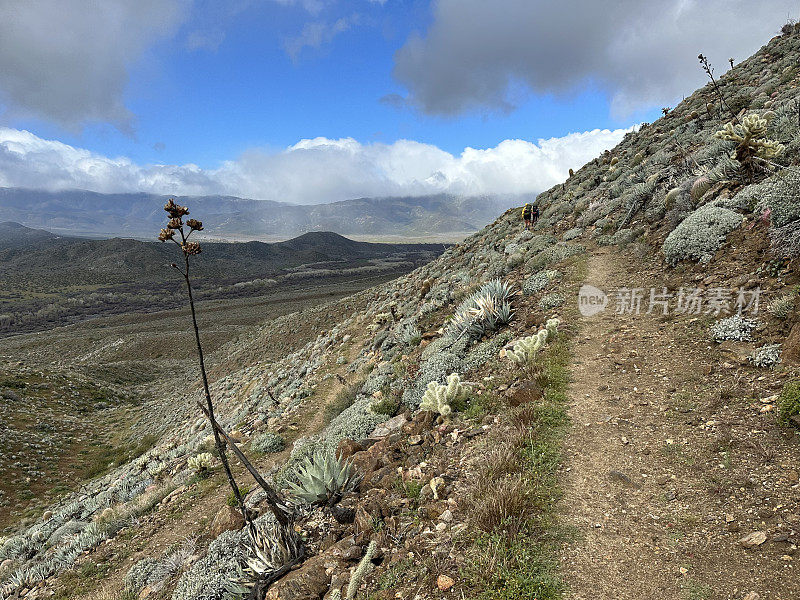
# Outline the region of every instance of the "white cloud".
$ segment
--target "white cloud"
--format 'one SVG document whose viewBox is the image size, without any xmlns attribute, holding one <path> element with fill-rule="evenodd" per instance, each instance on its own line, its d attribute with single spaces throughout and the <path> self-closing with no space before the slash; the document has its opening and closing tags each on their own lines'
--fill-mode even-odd
<svg viewBox="0 0 800 600">
<path fill-rule="evenodd" d="M 133 116 L 124 104 L 123 95 L 128 78 L 128 69 L 153 42 L 172 34 L 185 17 L 188 0 L 73 0 L 31 0 L 19 2 L 0 2 L 0 113 L 4 104 L 7 116 L 44 118 L 74 130 L 91 121 L 110 122 L 125 132 L 131 130 Z"/>
<path fill-rule="evenodd" d="M 394 76 L 409 89 L 409 103 L 430 114 L 457 114 L 476 109 L 514 110 L 512 90 L 521 83 L 535 93 L 571 93 L 590 84 L 599 84 L 611 93 L 613 115 L 623 117 L 636 110 L 671 103 L 706 82 L 695 57 L 701 52 L 707 55 L 722 73 L 730 56 L 740 61 L 753 53 L 782 27 L 788 15 L 798 17 L 796 0 L 763 0 L 755 4 L 750 0 L 668 0 L 644 2 L 640 0 L 551 2 L 544 0 L 435 0 L 432 26 L 423 34 L 413 34 L 396 54 Z"/>
<path fill-rule="evenodd" d="M 318 49 L 325 45 L 331 43 L 336 36 L 349 30 L 355 25 L 357 25 L 359 20 L 358 15 L 353 15 L 350 17 L 342 17 L 331 23 L 320 21 L 310 22 L 306 24 L 300 34 L 296 37 L 291 38 L 286 41 L 284 45 L 287 53 L 293 60 L 297 60 L 300 53 L 306 47 Z"/>
<path fill-rule="evenodd" d="M 375 143 L 363 144 L 351 138 L 333 139 L 324 138 L 304 139 L 280 152 L 252 149 L 214 169 L 202 169 L 196 165 L 137 165 L 126 157 L 110 158 L 56 141 L 41 139 L 30 132 L 0 127 L 0 187 L 23 187 L 52 190 L 85 189 L 100 192 L 144 192 L 187 195 L 225 194 L 252 198 L 314 204 L 367 196 L 416 195 L 444 192 L 463 194 L 503 193 L 536 193 L 564 180 L 569 168 L 577 168 L 619 142 L 627 130 L 596 130 L 533 142 L 524 140 L 505 140 L 493 148 L 482 149 L 466 148 L 458 157 L 432 145 L 409 140 L 399 140 L 391 144 Z"/>
</svg>

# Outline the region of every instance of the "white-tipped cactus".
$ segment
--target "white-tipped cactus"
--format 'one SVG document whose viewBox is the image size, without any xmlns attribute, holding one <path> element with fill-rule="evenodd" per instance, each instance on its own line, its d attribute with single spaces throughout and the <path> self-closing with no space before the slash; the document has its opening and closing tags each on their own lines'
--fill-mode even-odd
<svg viewBox="0 0 800 600">
<path fill-rule="evenodd" d="M 548 337 L 548 330 L 545 329 L 532 336 L 528 336 L 515 343 L 512 349 L 505 352 L 505 356 L 509 358 L 519 365 L 524 365 L 533 360 L 538 352 L 544 345 Z"/>
<path fill-rule="evenodd" d="M 722 139 L 736 142 L 738 145 L 732 157 L 741 162 L 745 161 L 754 156 L 764 159 L 771 159 L 781 154 L 784 149 L 783 145 L 776 141 L 765 138 L 769 122 L 776 114 L 770 111 L 762 117 L 756 113 L 751 113 L 743 117 L 741 124 L 727 123 L 722 130 L 716 132 L 715 137 Z"/>
<path fill-rule="evenodd" d="M 460 381 L 460 377 L 456 372 L 447 377 L 447 383 L 443 385 L 436 382 L 430 382 L 421 400 L 420 409 L 435 412 L 444 417 L 449 416 L 452 412 L 452 403 L 465 398 L 470 394 L 470 388 Z"/>
<path fill-rule="evenodd" d="M 523 338 L 516 342 L 511 350 L 504 350 L 501 355 L 509 358 L 517 364 L 521 366 L 528 364 L 533 361 L 538 353 L 548 341 L 552 339 L 557 335 L 560 322 L 558 318 L 552 318 L 547 320 L 545 328 L 539 331 L 534 335 Z"/>
<path fill-rule="evenodd" d="M 357 593 L 361 583 L 368 572 L 372 570 L 373 566 L 371 562 L 377 551 L 377 544 L 373 539 L 368 546 L 364 556 L 355 570 L 348 585 L 345 600 L 353 600 Z"/>
<path fill-rule="evenodd" d="M 192 457 L 187 460 L 187 464 L 189 468 L 198 473 L 202 473 L 211 467 L 213 463 L 213 454 L 205 452 Z"/>
<path fill-rule="evenodd" d="M 547 320 L 545 328 L 547 332 L 547 336 L 546 341 L 549 341 L 557 335 L 560 322 L 559 318 L 552 318 Z"/>
</svg>

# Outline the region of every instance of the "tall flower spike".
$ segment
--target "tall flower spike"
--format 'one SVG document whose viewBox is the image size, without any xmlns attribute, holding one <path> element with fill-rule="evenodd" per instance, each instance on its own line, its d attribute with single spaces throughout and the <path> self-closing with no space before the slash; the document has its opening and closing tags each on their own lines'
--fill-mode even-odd
<svg viewBox="0 0 800 600">
<path fill-rule="evenodd" d="M 169 201 L 165 204 L 164 209 L 172 218 L 179 218 L 184 215 L 189 214 L 188 208 L 187 207 L 176 204 L 173 199 L 169 199 Z"/>
<path fill-rule="evenodd" d="M 187 256 L 191 256 L 196 255 L 201 253 L 201 248 L 199 243 L 193 242 L 187 242 L 181 246 L 183 251 Z"/>
</svg>

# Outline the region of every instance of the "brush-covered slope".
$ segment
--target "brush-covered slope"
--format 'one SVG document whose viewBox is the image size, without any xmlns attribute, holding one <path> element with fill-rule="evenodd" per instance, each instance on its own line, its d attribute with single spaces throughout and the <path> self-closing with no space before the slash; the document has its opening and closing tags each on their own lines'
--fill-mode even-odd
<svg viewBox="0 0 800 600">
<path fill-rule="evenodd" d="M 800 249 L 800 207 L 797 200 L 800 187 L 800 50 L 797 32 L 776 38 L 756 54 L 718 78 L 718 88 L 710 83 L 690 96 L 661 119 L 627 135 L 619 145 L 578 170 L 570 179 L 537 197 L 543 212 L 538 228 L 552 231 L 567 240 L 587 236 L 602 245 L 627 243 L 638 240 L 661 246 L 665 261 L 673 265 L 685 260 L 709 262 L 723 245 L 724 239 L 750 215 L 764 215 L 775 257 L 798 256 Z M 729 124 L 735 129 L 743 125 L 764 130 L 754 134 L 748 147 L 719 134 Z M 763 152 L 770 142 L 783 146 L 778 154 Z M 744 158 L 755 151 L 756 155 L 748 161 Z"/>
<path fill-rule="evenodd" d="M 584 528 L 573 544 L 592 538 L 584 564 L 606 566 L 594 577 L 583 575 L 589 587 L 622 580 L 607 598 L 713 597 L 714 589 L 691 579 L 700 572 L 727 597 L 743 597 L 744 589 L 776 590 L 777 598 L 797 595 L 796 578 L 789 574 L 797 526 L 796 472 L 784 467 L 797 457 L 796 442 L 783 435 L 774 417 L 776 401 L 785 420 L 799 393 L 769 396 L 798 374 L 794 366 L 779 371 L 741 355 L 754 350 L 755 339 L 712 346 L 721 328 L 715 315 L 685 316 L 591 328 L 580 322 L 573 298 L 585 277 L 638 277 L 647 285 L 763 287 L 783 295 L 797 277 L 784 271 L 757 272 L 758 265 L 792 252 L 795 193 L 791 192 L 798 163 L 797 93 L 800 31 L 792 28 L 720 79 L 725 108 L 708 86 L 541 196 L 542 216 L 534 232 L 522 230 L 517 208 L 410 274 L 327 307 L 268 325 L 218 350 L 212 389 L 221 422 L 248 452 L 268 450 L 256 462 L 280 490 L 298 477 L 297 466 L 319 451 L 351 459 L 362 478 L 359 491 L 342 497 L 338 521 L 326 508 L 299 506 L 296 523 L 310 554 L 303 564 L 271 586 L 266 597 L 332 599 L 354 591 L 364 598 L 561 598 L 565 589 L 557 574 L 559 539 L 553 525 L 564 459 L 579 464 L 580 455 L 630 456 L 628 471 L 581 472 L 575 489 L 604 503 L 574 518 Z M 209 448 L 210 429 L 194 407 L 200 395 L 195 383 L 151 416 L 169 429 L 152 449 L 21 524 L 0 546 L 5 589 L 93 597 L 101 577 L 114 593 L 178 600 L 226 598 L 226 583 L 237 579 L 249 542 L 226 503 L 225 479 L 214 462 L 210 478 L 199 478 L 187 460 Z M 758 161 L 730 159 L 738 144 L 714 137 L 734 116 L 743 124 L 749 113 L 775 112 L 757 139 L 779 140 L 784 152 Z M 258 357 L 299 318 L 312 323 L 331 313 L 346 315 L 298 351 L 273 362 Z M 580 369 L 594 372 L 568 401 L 570 339 L 593 344 Z M 657 566 L 658 584 L 644 594 L 628 593 L 639 573 L 618 568 L 641 555 Z M 797 315 L 792 307 L 751 327 L 764 342 L 784 337 Z M 568 404 L 596 407 L 571 428 L 589 432 L 561 456 Z M 263 492 L 249 491 L 247 505 L 264 514 Z M 449 381 L 455 394 L 448 399 L 437 386 Z M 378 550 L 356 569 L 371 541 Z M 574 553 L 561 563 L 568 568 L 584 559 Z M 465 398 L 458 390 L 454 374 L 470 389 Z M 552 317 L 559 317 L 558 332 L 546 330 Z M 603 553 L 615 541 L 616 556 Z"/>
</svg>

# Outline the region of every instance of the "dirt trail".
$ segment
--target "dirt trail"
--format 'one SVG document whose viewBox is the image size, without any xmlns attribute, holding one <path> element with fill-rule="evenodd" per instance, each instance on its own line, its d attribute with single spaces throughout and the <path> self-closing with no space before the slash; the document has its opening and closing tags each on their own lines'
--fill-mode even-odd
<svg viewBox="0 0 800 600">
<path fill-rule="evenodd" d="M 570 399 L 572 427 L 566 442 L 561 521 L 575 529 L 575 539 L 564 546 L 561 559 L 570 598 L 585 600 L 738 599 L 755 590 L 762 600 L 799 598 L 800 592 L 794 553 L 798 524 L 797 471 L 797 438 L 775 424 L 774 415 L 763 415 L 745 399 L 720 395 L 725 375 L 711 377 L 720 363 L 718 351 L 694 334 L 690 320 L 639 314 L 618 315 L 613 297 L 605 311 L 591 317 L 582 317 L 576 342 Z M 634 271 L 629 260 L 604 248 L 589 257 L 587 282 L 599 288 L 662 285 L 654 269 L 649 275 Z M 753 549 L 744 549 L 738 540 L 753 531 L 765 531 L 768 541 Z M 754 448 L 771 448 L 769 457 L 761 456 Z"/>
</svg>

